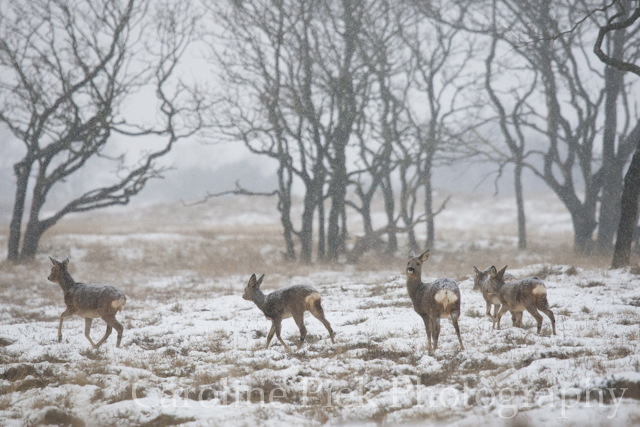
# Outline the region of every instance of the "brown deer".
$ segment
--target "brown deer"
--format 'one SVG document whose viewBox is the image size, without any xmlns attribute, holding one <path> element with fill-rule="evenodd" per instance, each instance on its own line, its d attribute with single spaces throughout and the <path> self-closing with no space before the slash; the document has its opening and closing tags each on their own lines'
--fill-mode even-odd
<svg viewBox="0 0 640 427">
<path fill-rule="evenodd" d="M 448 317 L 451 319 L 459 341 L 461 350 L 464 350 L 458 323 L 458 319 L 460 315 L 460 305 L 461 301 L 459 288 L 454 280 L 446 278 L 440 278 L 431 283 L 421 283 L 421 271 L 422 265 L 429 257 L 430 249 L 419 256 L 410 256 L 406 270 L 406 285 L 408 293 L 413 303 L 414 309 L 423 319 L 427 334 L 429 351 L 436 351 L 440 332 L 440 319 Z"/>
<path fill-rule="evenodd" d="M 534 317 L 537 323 L 537 333 L 540 334 L 543 319 L 538 310 L 540 310 L 548 316 L 551 322 L 553 335 L 556 335 L 555 322 L 555 317 L 549 306 L 547 299 L 547 291 L 543 281 L 536 277 L 530 277 L 520 280 L 505 283 L 504 277 L 507 266 L 498 272 L 494 266 L 492 266 L 489 273 L 488 288 L 490 293 L 497 296 L 502 304 L 502 306 L 496 318 L 497 329 L 499 330 L 501 317 L 508 311 L 519 313 L 520 327 L 522 323 L 522 313 L 525 309 Z"/>
<path fill-rule="evenodd" d="M 307 333 L 304 321 L 304 314 L 307 310 L 327 328 L 333 344 L 335 335 L 330 324 L 325 317 L 321 302 L 321 296 L 313 287 L 306 285 L 293 285 L 276 290 L 265 296 L 260 287 L 264 278 L 264 273 L 257 281 L 254 273 L 250 279 L 244 291 L 243 298 L 254 302 L 267 318 L 273 322 L 267 337 L 266 349 L 275 334 L 287 351 L 291 351 L 290 347 L 283 341 L 280 334 L 282 320 L 289 317 L 293 317 L 300 330 L 300 345 L 304 342 Z"/>
<path fill-rule="evenodd" d="M 492 319 L 492 329 L 496 329 L 496 318 L 501 305 L 501 303 L 497 295 L 491 294 L 488 287 L 489 273 L 492 267 L 490 267 L 481 272 L 477 267 L 474 266 L 475 273 L 473 291 L 480 291 L 486 303 L 486 315 Z M 522 327 L 522 312 L 511 312 L 513 325 L 517 327 Z M 505 282 L 516 280 L 516 277 L 509 273 L 505 273 L 504 278 Z M 491 308 L 492 304 L 494 309 L 494 314 L 491 316 Z"/>
<path fill-rule="evenodd" d="M 85 318 L 85 336 L 96 350 L 111 334 L 114 327 L 118 334 L 116 347 L 120 346 L 124 327 L 115 318 L 116 313 L 122 309 L 126 302 L 126 296 L 120 289 L 109 285 L 76 283 L 67 270 L 69 261 L 67 257 L 61 262 L 50 257 L 53 264 L 48 280 L 59 284 L 63 290 L 66 309 L 60 316 L 58 332 L 58 342 L 62 341 L 62 326 L 64 318 L 76 315 Z M 90 336 L 91 325 L 94 318 L 102 318 L 107 324 L 106 333 L 97 344 L 93 342 Z"/>
</svg>

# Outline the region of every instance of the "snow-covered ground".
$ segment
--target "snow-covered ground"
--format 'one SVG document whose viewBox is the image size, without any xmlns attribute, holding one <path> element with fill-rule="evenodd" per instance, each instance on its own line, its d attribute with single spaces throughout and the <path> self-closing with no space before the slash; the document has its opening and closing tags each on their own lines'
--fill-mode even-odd
<svg viewBox="0 0 640 427">
<path fill-rule="evenodd" d="M 134 215 L 130 213 L 70 220 L 45 238 L 35 264 L 0 266 L 0 425 L 184 426 L 391 425 L 638 425 L 640 421 L 640 279 L 635 270 L 607 270 L 601 260 L 577 259 L 556 249 L 566 247 L 571 226 L 565 213 L 549 199 L 540 198 L 528 204 L 532 246 L 542 248 L 518 253 L 514 248 L 513 205 L 505 198 L 487 204 L 479 200 L 453 201 L 438 222 L 441 238 L 423 269 L 424 282 L 443 275 L 458 279 L 462 301 L 461 331 L 466 350 L 461 351 L 450 321 L 444 320 L 437 352 L 428 354 L 423 322 L 413 310 L 405 288 L 404 257 L 372 263 L 369 257 L 357 265 L 303 267 L 282 263 L 276 213 L 250 200 L 199 208 L 165 207 Z M 64 307 L 60 287 L 45 280 L 51 265 L 46 255 L 71 254 L 71 271 L 76 281 L 105 282 L 121 287 L 129 297 L 123 313 L 118 316 L 125 329 L 121 348 L 115 348 L 115 334 L 98 350 L 92 350 L 84 335 L 84 321 L 76 317 L 64 321 L 62 343 L 57 342 L 58 318 Z M 519 277 L 537 275 L 545 280 L 559 335 L 553 336 L 546 316 L 539 337 L 532 317 L 525 312 L 523 329 L 514 328 L 508 315 L 502 318 L 502 331 L 492 330 L 481 295 L 472 291 L 473 264 L 486 269 L 489 257 L 499 258 L 495 266 L 514 265 L 508 271 Z M 265 273 L 264 291 L 295 283 L 312 284 L 321 294 L 326 315 L 337 335 L 333 345 L 324 327 L 314 317 L 306 316 L 307 342 L 298 348 L 299 332 L 292 318 L 283 321 L 283 337 L 294 351 L 288 354 L 275 338 L 268 350 L 264 348 L 270 323 L 253 303 L 240 298 L 251 273 Z M 92 331 L 94 341 L 104 333 L 105 323 L 96 319 Z"/>
</svg>

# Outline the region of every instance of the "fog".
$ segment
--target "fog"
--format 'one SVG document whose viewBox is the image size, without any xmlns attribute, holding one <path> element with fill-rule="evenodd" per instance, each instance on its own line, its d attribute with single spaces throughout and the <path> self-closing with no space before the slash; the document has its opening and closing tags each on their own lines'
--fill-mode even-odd
<svg viewBox="0 0 640 427">
<path fill-rule="evenodd" d="M 236 143 L 211 143 L 201 139 L 193 139 L 179 143 L 161 163 L 171 168 L 164 173 L 164 179 L 151 179 L 140 194 L 132 198 L 128 205 L 110 207 L 110 211 L 126 210 L 148 205 L 179 202 L 192 203 L 201 200 L 209 193 L 216 193 L 235 189 L 236 181 L 246 189 L 257 192 L 270 192 L 277 189 L 276 162 L 249 152 L 240 140 Z M 440 165 L 435 168 L 432 182 L 435 190 L 444 194 L 462 194 L 467 193 L 482 194 L 490 197 L 495 194 L 513 195 L 512 167 L 507 166 L 499 178 L 495 164 L 469 161 L 446 165 Z M 6 130 L 0 133 L 0 217 L 6 223 L 10 218 L 15 194 L 15 178 L 12 167 L 24 154 L 23 144 L 17 140 Z M 51 209 L 58 208 L 72 196 L 76 197 L 96 186 L 105 185 L 94 169 L 82 169 L 71 179 L 58 183 L 47 202 Z M 525 192 L 532 195 L 550 192 L 546 184 L 529 171 L 525 171 L 524 178 Z M 302 195 L 302 188 L 294 186 L 294 194 Z"/>
</svg>

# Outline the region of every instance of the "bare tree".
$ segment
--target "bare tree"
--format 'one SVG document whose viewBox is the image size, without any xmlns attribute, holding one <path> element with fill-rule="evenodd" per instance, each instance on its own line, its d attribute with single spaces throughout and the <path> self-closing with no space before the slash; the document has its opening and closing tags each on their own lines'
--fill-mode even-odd
<svg viewBox="0 0 640 427">
<path fill-rule="evenodd" d="M 471 106 L 471 97 L 463 97 L 473 81 L 469 65 L 477 49 L 473 38 L 464 38 L 467 34 L 458 27 L 444 24 L 437 11 L 447 8 L 448 4 L 441 2 L 431 2 L 425 3 L 408 1 L 411 13 L 417 18 L 402 28 L 402 37 L 411 55 L 411 62 L 408 78 L 410 85 L 407 104 L 409 131 L 412 141 L 419 149 L 415 163 L 416 180 L 414 185 L 407 185 L 407 190 L 411 193 L 419 188 L 424 190 L 424 213 L 426 217 L 426 236 L 425 247 L 432 247 L 435 241 L 435 216 L 444 208 L 444 204 L 438 209 L 434 208 L 432 181 L 432 176 L 438 154 L 452 149 L 459 141 L 460 136 L 469 131 L 474 125 L 465 119 L 465 113 Z M 458 12 L 448 13 L 448 19 L 455 20 L 459 19 Z M 413 199 L 415 202 L 415 196 L 403 195 L 403 200 Z M 403 178 L 402 183 L 412 181 Z"/>
<path fill-rule="evenodd" d="M 607 97 L 607 74 L 593 65 L 585 48 L 589 42 L 589 26 L 583 23 L 583 3 L 570 1 L 560 2 L 513 2 L 504 0 L 498 3 L 498 18 L 503 28 L 508 28 L 503 38 L 539 77 L 539 84 L 532 97 L 532 102 L 545 102 L 545 110 L 529 109 L 538 116 L 524 122 L 529 129 L 526 138 L 543 138 L 547 147 L 531 151 L 540 158 L 541 166 L 533 161 L 525 162 L 526 166 L 547 183 L 569 210 L 574 226 L 574 247 L 577 253 L 590 253 L 594 247 L 593 234 L 597 226 L 596 213 L 606 175 L 613 169 L 621 169 L 633 149 L 632 138 L 635 131 L 628 128 L 630 110 L 616 97 L 609 97 L 611 112 L 602 115 Z M 619 136 L 617 151 L 609 156 L 611 161 L 600 162 L 597 140 L 603 136 L 600 124 L 604 119 L 605 140 L 615 128 Z M 615 124 L 620 105 L 627 119 L 621 127 Z M 572 31 L 562 32 L 562 28 L 572 28 Z"/>
<path fill-rule="evenodd" d="M 622 73 L 628 71 L 640 77 L 640 67 L 634 63 L 638 60 L 638 53 L 637 46 L 632 46 L 628 53 L 624 54 L 625 46 L 620 42 L 621 34 L 623 34 L 637 22 L 640 17 L 640 6 L 631 11 L 632 2 L 616 1 L 617 12 L 607 19 L 606 24 L 600 27 L 597 38 L 594 44 L 594 52 L 602 62 Z M 635 151 L 624 179 L 624 185 L 621 197 L 621 211 L 612 263 L 612 268 L 619 268 L 629 264 L 633 232 L 638 216 L 638 204 L 640 193 L 640 135 L 636 134 L 633 139 L 635 146 Z M 608 34 L 614 32 L 614 50 L 610 53 L 605 52 L 602 46 Z M 637 26 L 632 33 L 637 33 Z"/>
<path fill-rule="evenodd" d="M 347 148 L 362 104 L 360 100 L 369 80 L 361 69 L 356 50 L 363 7 L 360 2 L 270 1 L 252 0 L 217 4 L 210 9 L 223 30 L 214 36 L 213 42 L 215 57 L 222 70 L 221 78 L 225 91 L 219 110 L 216 114 L 218 128 L 224 137 L 243 141 L 251 151 L 275 159 L 279 164 L 280 187 L 278 191 L 288 258 L 295 258 L 292 235 L 300 239 L 300 262 L 309 263 L 312 257 L 314 215 L 317 209 L 319 225 L 318 253 L 335 261 L 343 249 L 346 231 L 345 197 L 349 179 L 346 162 Z M 291 186 L 294 178 L 304 185 L 303 208 L 300 229 L 295 230 L 291 216 Z M 325 248 L 325 218 L 323 201 L 330 199 Z"/>
<path fill-rule="evenodd" d="M 525 69 L 519 69 L 513 55 L 503 61 L 497 61 L 496 56 L 498 44 L 502 37 L 495 25 L 496 2 L 494 0 L 491 10 L 491 39 L 485 63 L 485 69 L 484 88 L 488 95 L 507 152 L 503 151 L 496 138 L 484 138 L 484 147 L 487 151 L 482 152 L 483 156 L 499 165 L 499 177 L 504 166 L 511 162 L 514 166 L 513 174 L 517 213 L 518 243 L 518 249 L 526 249 L 527 245 L 526 230 L 526 221 L 522 180 L 522 175 L 526 158 L 528 154 L 526 150 L 526 138 L 523 128 L 526 124 L 527 117 L 531 115 L 530 106 L 528 102 L 539 82 L 536 70 L 532 68 L 527 78 L 519 78 L 514 85 L 496 83 L 496 74 L 499 78 L 513 72 L 526 75 Z M 500 86 L 499 90 L 494 86 Z"/>
<path fill-rule="evenodd" d="M 327 235 L 327 259 L 335 261 L 345 248 L 346 228 L 346 201 L 347 187 L 349 182 L 346 158 L 346 149 L 352 136 L 355 123 L 359 114 L 359 108 L 365 104 L 357 99 L 365 92 L 369 81 L 368 73 L 357 55 L 357 47 L 361 34 L 362 17 L 367 7 L 367 2 L 362 0 L 345 0 L 334 2 L 328 0 L 321 3 L 324 13 L 320 32 L 324 35 L 321 50 L 317 52 L 317 58 L 321 72 L 321 79 L 332 108 L 331 114 L 336 117 L 325 129 L 324 136 L 328 142 L 327 159 L 330 166 L 330 174 L 328 192 L 331 202 L 328 220 Z"/>
<path fill-rule="evenodd" d="M 42 234 L 69 213 L 87 211 L 117 204 L 126 204 L 141 191 L 149 179 L 161 176 L 163 169 L 157 161 L 170 151 L 178 140 L 192 135 L 203 126 L 199 113 L 206 107 L 199 96 L 184 83 L 173 78 L 178 64 L 192 40 L 195 18 L 188 3 L 155 5 L 148 1 L 104 0 L 98 3 L 89 0 L 59 1 L 35 0 L 31 2 L 10 1 L 3 4 L 0 19 L 0 119 L 24 145 L 27 153 L 14 167 L 17 183 L 8 247 L 8 260 L 29 259 L 34 257 Z M 90 165 L 92 161 L 112 162 L 117 168 L 110 180 L 65 203 L 63 207 L 45 218 L 41 216 L 50 191 Z M 146 88 L 156 92 L 161 123 L 152 126 L 130 119 L 124 111 L 132 96 Z M 155 136 L 159 141 L 132 162 L 114 146 L 114 135 L 125 137 Z M 31 201 L 28 220 L 20 248 L 23 218 L 30 190 Z"/>
</svg>

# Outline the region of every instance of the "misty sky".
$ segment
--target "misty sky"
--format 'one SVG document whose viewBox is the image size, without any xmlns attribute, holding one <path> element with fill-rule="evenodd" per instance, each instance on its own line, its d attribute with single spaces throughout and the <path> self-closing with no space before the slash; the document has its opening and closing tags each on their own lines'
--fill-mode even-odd
<svg viewBox="0 0 640 427">
<path fill-rule="evenodd" d="M 151 180 L 145 189 L 132 201 L 130 205 L 199 200 L 208 192 L 217 192 L 232 189 L 237 179 L 246 188 L 256 191 L 270 191 L 276 188 L 276 163 L 264 157 L 250 153 L 242 143 L 205 144 L 203 139 L 180 142 L 164 160 L 163 164 L 172 166 L 172 170 L 167 171 L 163 180 Z M 434 174 L 434 189 L 446 192 L 474 192 L 490 195 L 494 193 L 494 174 L 486 175 L 496 170 L 495 165 L 477 163 L 438 167 Z M 24 155 L 24 146 L 5 129 L 0 134 L 0 218 L 8 222 L 13 204 L 15 179 L 12 165 Z M 66 195 L 79 195 L 82 188 L 89 189 L 90 184 L 101 184 L 98 171 L 87 168 L 77 175 L 75 181 L 57 184 L 56 192 L 51 195 L 49 202 L 56 205 L 56 193 L 61 199 Z M 525 173 L 525 192 L 536 193 L 549 190 L 543 182 L 529 173 Z M 512 194 L 511 169 L 506 168 L 499 182 L 500 194 Z"/>
</svg>

